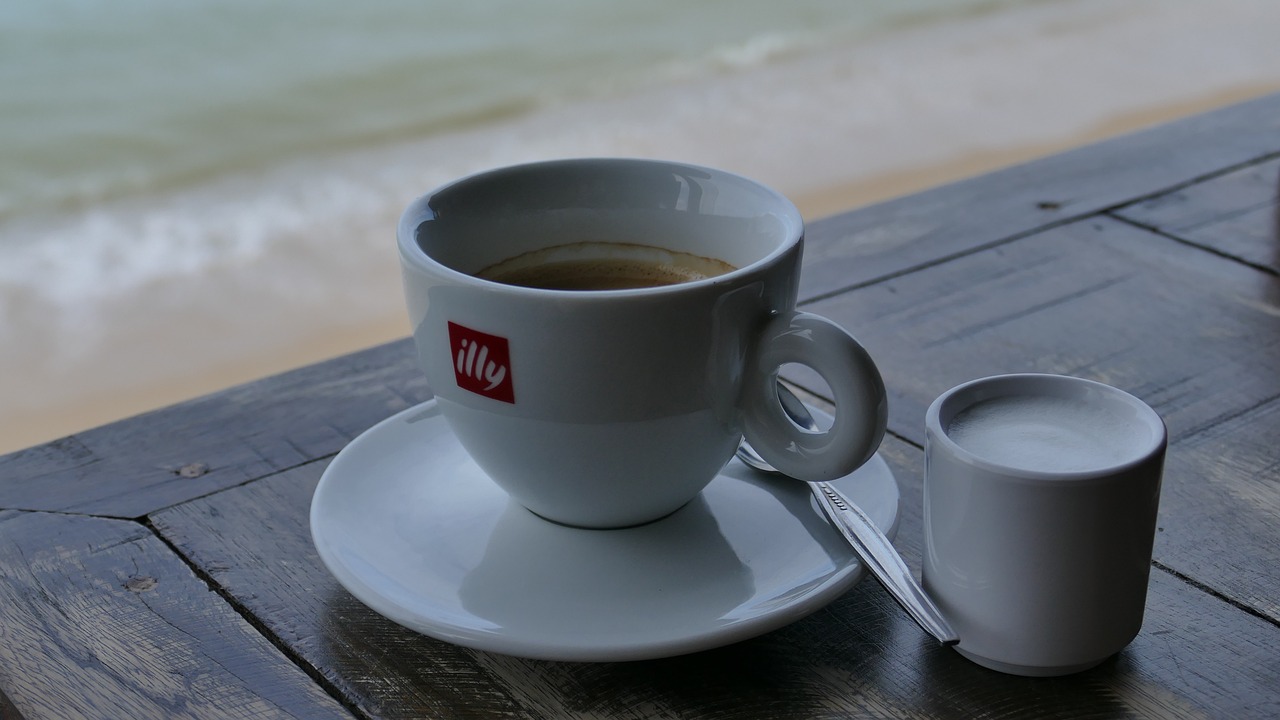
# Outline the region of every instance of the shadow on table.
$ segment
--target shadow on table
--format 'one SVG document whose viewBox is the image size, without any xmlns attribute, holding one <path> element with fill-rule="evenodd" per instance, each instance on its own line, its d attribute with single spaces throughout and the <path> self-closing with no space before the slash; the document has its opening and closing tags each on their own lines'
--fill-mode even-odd
<svg viewBox="0 0 1280 720">
<path fill-rule="evenodd" d="M 1177 698 L 1163 697 L 1157 685 L 1145 683 L 1142 665 L 1125 651 L 1090 671 L 1062 678 L 1024 678 L 1005 675 L 975 665 L 926 637 L 872 580 L 814 616 L 758 638 L 722 648 L 667 659 L 619 663 L 575 663 L 532 660 L 461 648 L 405 630 L 367 609 L 340 588 L 332 590 L 320 650 L 344 699 L 378 718 L 446 715 L 594 717 L 635 716 L 812 718 L 839 712 L 900 717 L 909 715 L 1007 717 L 1128 717 L 1186 705 Z"/>
</svg>

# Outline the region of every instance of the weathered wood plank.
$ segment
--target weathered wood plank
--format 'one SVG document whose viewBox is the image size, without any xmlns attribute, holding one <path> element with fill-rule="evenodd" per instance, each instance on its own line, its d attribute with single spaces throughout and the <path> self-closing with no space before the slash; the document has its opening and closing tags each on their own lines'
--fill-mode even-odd
<svg viewBox="0 0 1280 720">
<path fill-rule="evenodd" d="M 974 178 L 814 222 L 809 225 L 801 290 L 802 299 L 810 299 L 924 266 L 951 256 L 1175 188 L 1190 181 L 1280 152 L 1280 93 Z"/>
<path fill-rule="evenodd" d="M 370 612 L 336 583 L 321 564 L 311 542 L 308 517 L 312 494 L 327 461 L 319 461 L 242 487 L 156 513 L 150 517 L 156 529 L 222 587 L 238 589 L 237 600 L 264 623 L 272 633 L 336 687 L 356 708 L 374 717 L 448 717 L 459 707 L 468 707 L 473 716 L 511 717 L 519 708 L 470 652 L 410 633 Z"/>
<path fill-rule="evenodd" d="M 24 720 L 23 716 L 6 696 L 0 691 L 0 720 Z"/>
<path fill-rule="evenodd" d="M 1203 431 L 1173 446 L 1166 467 L 1156 553 L 1157 560 L 1171 569 L 1215 589 L 1226 590 L 1232 599 L 1280 623 L 1280 464 L 1280 401 L 1274 401 Z"/>
<path fill-rule="evenodd" d="M 908 717 L 982 716 L 986 718 L 1144 716 L 1181 717 L 1269 717 L 1280 711 L 1280 697 L 1270 684 L 1280 671 L 1273 649 L 1280 630 L 1161 572 L 1155 571 L 1145 630 L 1127 650 L 1095 670 L 1069 678 L 1030 681 L 985 671 L 927 639 L 874 581 L 867 580 L 831 606 L 782 630 L 729 647 L 665 660 L 608 664 L 553 663 L 465 650 L 410 633 L 364 608 L 328 577 L 308 543 L 307 509 L 324 461 L 156 513 L 153 523 L 177 548 L 210 574 L 297 654 L 340 687 L 350 703 L 376 717 L 725 717 L 805 718 L 835 716 Z M 922 535 L 920 501 L 922 452 L 891 438 L 882 449 L 903 485 L 903 516 L 898 545 L 918 573 Z"/>
<path fill-rule="evenodd" d="M 333 454 L 365 429 L 397 411 L 430 397 L 420 371 L 414 366 L 412 345 L 400 341 L 228 390 L 0 457 L 0 508 L 60 511 L 129 518 Z"/>
<path fill-rule="evenodd" d="M 347 712 L 207 586 L 147 528 L 134 522 L 56 514 L 0 512 L 0 684 L 12 707 L 27 719 L 89 717 L 146 718 L 298 718 L 351 717 Z"/>
<path fill-rule="evenodd" d="M 1115 215 L 1208 248 L 1251 264 L 1280 273 L 1280 157 L 1246 167 L 1231 173 L 1116 210 Z"/>
<path fill-rule="evenodd" d="M 1280 621 L 1273 598 L 1280 593 L 1280 479 L 1280 449 L 1274 445 L 1277 423 L 1273 411 L 1248 412 L 1280 397 L 1280 277 L 1108 218 L 1097 218 L 1065 226 L 811 305 L 811 309 L 839 321 L 859 336 L 883 370 L 890 393 L 890 428 L 916 442 L 923 442 L 924 409 L 942 391 L 965 380 L 1006 372 L 1047 372 L 1081 376 L 1111 384 L 1143 398 L 1165 418 L 1173 441 L 1167 465 L 1156 559 Z M 1235 433 L 1213 432 L 1209 441 L 1181 442 L 1227 422 Z M 1263 420 L 1258 426 L 1244 425 L 1244 416 Z"/>
<path fill-rule="evenodd" d="M 844 325 L 864 343 L 880 367 L 890 392 L 890 428 L 922 445 L 924 411 L 937 395 L 954 385 L 977 377 L 1010 372 L 1050 372 L 1088 377 L 1120 387 L 1144 399 L 1163 415 L 1175 440 L 1184 437 L 1280 396 L 1276 358 L 1280 340 L 1280 278 L 1109 218 L 1100 217 L 1064 226 L 806 306 Z"/>
</svg>

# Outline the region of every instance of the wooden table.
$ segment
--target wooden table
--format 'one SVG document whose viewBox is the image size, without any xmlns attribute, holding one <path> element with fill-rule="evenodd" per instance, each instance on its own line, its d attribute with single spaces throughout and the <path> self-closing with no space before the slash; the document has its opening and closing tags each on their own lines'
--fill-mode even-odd
<svg viewBox="0 0 1280 720">
<path fill-rule="evenodd" d="M 187 402 L 0 458 L 0 718 L 119 717 L 925 717 L 1278 717 L 1280 709 L 1280 94 L 1000 172 L 810 224 L 802 304 L 851 328 L 877 358 L 891 394 L 890 435 L 881 449 L 903 485 L 902 522 L 896 544 L 917 573 L 920 568 L 923 413 L 932 397 L 966 379 L 1014 370 L 1063 373 L 1104 381 L 1144 398 L 1166 418 L 1171 435 L 1145 625 L 1133 644 L 1097 669 L 1061 679 L 1024 679 L 984 670 L 924 637 L 875 581 L 866 580 L 828 607 L 786 628 L 730 647 L 662 660 L 612 664 L 553 663 L 471 651 L 411 633 L 367 610 L 335 582 L 317 560 L 306 523 L 312 490 L 333 454 L 376 421 L 431 397 L 404 340 Z"/>
</svg>

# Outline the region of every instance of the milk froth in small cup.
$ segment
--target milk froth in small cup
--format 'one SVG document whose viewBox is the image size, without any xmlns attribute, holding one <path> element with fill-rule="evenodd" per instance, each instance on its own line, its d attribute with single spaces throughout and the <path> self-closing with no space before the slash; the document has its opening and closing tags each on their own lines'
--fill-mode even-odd
<svg viewBox="0 0 1280 720">
<path fill-rule="evenodd" d="M 577 159 L 501 168 L 459 180 L 420 198 L 407 208 L 398 227 L 398 241 L 407 302 L 419 360 L 442 414 L 468 454 L 513 499 L 546 519 L 581 527 L 614 528 L 654 521 L 682 507 L 715 477 L 745 435 L 761 455 L 786 473 L 812 481 L 848 475 L 873 455 L 883 435 L 888 410 L 883 383 L 870 355 L 850 334 L 830 321 L 796 309 L 804 225 L 794 205 L 776 191 L 736 174 L 682 163 L 627 159 Z M 777 371 L 788 362 L 810 366 L 824 378 L 835 396 L 836 420 L 825 433 L 804 432 L 786 417 L 776 394 Z"/>
<path fill-rule="evenodd" d="M 924 586 L 961 638 L 956 650 L 976 663 L 1007 673 L 1038 676 L 1064 675 L 1093 667 L 1126 646 L 1139 633 L 1144 613 L 1167 435 L 1163 420 L 1141 400 L 1116 388 L 1080 378 L 1040 374 L 1021 374 L 984 378 L 952 388 L 935 400 L 926 413 L 925 529 Z"/>
</svg>

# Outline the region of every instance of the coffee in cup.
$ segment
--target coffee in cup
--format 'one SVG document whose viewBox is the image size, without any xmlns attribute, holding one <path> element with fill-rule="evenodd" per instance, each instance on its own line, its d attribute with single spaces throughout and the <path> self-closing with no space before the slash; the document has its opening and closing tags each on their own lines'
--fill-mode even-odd
<svg viewBox="0 0 1280 720">
<path fill-rule="evenodd" d="M 648 245 L 584 241 L 531 251 L 487 267 L 477 273 L 478 277 L 505 284 L 544 289 L 581 291 L 629 289 L 669 285 L 714 277 L 737 269 L 724 261 Z"/>
<path fill-rule="evenodd" d="M 618 159 L 585 159 L 537 163 L 490 171 L 452 183 L 411 203 L 400 220 L 398 238 L 406 295 L 419 360 L 446 421 L 477 465 L 521 505 L 550 520 L 582 527 L 622 527 L 660 519 L 696 497 L 731 457 L 744 434 L 764 459 L 788 474 L 808 480 L 830 480 L 849 474 L 873 455 L 883 435 L 887 412 L 883 382 L 870 356 L 849 334 L 829 320 L 795 310 L 804 226 L 793 203 L 758 183 L 730 173 L 681 163 Z M 778 368 L 787 363 L 807 364 L 823 376 L 835 395 L 835 424 L 826 432 L 810 433 L 788 420 L 776 392 Z"/>
</svg>

